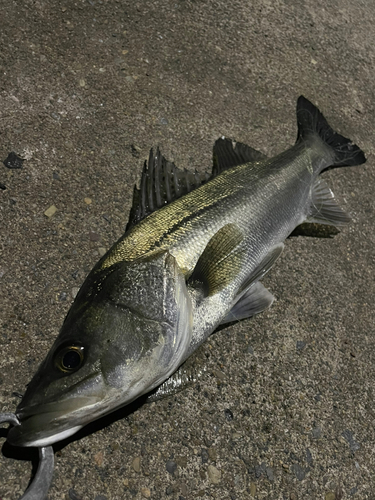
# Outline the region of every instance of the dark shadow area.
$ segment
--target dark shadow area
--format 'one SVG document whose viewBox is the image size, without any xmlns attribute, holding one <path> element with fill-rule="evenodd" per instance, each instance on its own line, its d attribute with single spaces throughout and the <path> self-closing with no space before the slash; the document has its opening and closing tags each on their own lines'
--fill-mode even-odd
<svg viewBox="0 0 375 500">
<path fill-rule="evenodd" d="M 334 226 L 315 223 L 311 223 L 305 222 L 295 228 L 293 232 L 288 236 L 290 237 L 303 236 L 321 238 L 331 238 L 338 234 L 341 231 Z"/>
</svg>

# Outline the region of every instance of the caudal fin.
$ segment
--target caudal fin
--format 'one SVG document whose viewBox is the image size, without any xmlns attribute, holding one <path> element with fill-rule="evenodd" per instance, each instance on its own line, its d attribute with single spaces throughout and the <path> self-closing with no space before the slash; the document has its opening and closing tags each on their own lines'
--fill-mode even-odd
<svg viewBox="0 0 375 500">
<path fill-rule="evenodd" d="M 363 164 L 366 160 L 365 156 L 362 150 L 348 139 L 337 133 L 331 128 L 322 114 L 317 107 L 304 97 L 300 96 L 297 102 L 297 113 L 298 133 L 297 142 L 307 139 L 309 136 L 317 134 L 334 152 L 334 159 L 329 168 L 343 166 L 351 166 Z"/>
</svg>

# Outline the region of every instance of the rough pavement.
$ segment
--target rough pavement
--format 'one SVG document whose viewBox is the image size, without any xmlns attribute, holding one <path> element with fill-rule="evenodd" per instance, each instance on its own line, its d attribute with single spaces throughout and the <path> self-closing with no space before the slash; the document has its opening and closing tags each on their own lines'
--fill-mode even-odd
<svg viewBox="0 0 375 500">
<path fill-rule="evenodd" d="M 278 300 L 268 312 L 214 334 L 195 357 L 208 368 L 197 384 L 171 398 L 134 408 L 92 427 L 69 442 L 56 447 L 56 467 L 49 500 L 186 499 L 375 499 L 374 415 L 375 353 L 373 300 L 374 292 L 374 145 L 375 13 L 366 2 L 335 1 L 214 1 L 165 0 L 157 1 L 46 0 L 0 1 L 0 158 L 3 162 L 12 150 L 25 160 L 20 169 L 0 168 L 0 243 L 0 411 L 13 411 L 28 381 L 47 352 L 82 281 L 102 253 L 122 234 L 130 207 L 133 188 L 150 147 L 159 145 L 163 153 L 180 167 L 205 169 L 211 165 L 212 145 L 220 135 L 230 136 L 273 156 L 293 144 L 296 136 L 295 102 L 301 93 L 318 105 L 332 126 L 361 146 L 369 158 L 365 166 L 333 170 L 323 174 L 343 207 L 353 215 L 352 224 L 333 238 L 298 237 L 287 240 L 285 252 L 264 282 Z M 26 489 L 31 473 L 30 451 L 13 449 L 2 442 L 0 461 L 0 499 L 14 500 Z"/>
</svg>

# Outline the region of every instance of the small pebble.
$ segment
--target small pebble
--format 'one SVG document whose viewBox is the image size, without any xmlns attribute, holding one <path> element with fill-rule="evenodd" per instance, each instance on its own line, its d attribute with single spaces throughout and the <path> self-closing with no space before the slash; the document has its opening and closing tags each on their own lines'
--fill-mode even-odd
<svg viewBox="0 0 375 500">
<path fill-rule="evenodd" d="M 135 457 L 132 462 L 132 466 L 135 472 L 139 473 L 141 468 L 140 465 L 140 457 Z"/>
<path fill-rule="evenodd" d="M 85 196 L 84 201 L 87 205 L 90 205 L 92 203 L 92 199 L 88 197 L 86 197 Z"/>
<path fill-rule="evenodd" d="M 299 481 L 302 481 L 305 477 L 306 473 L 304 469 L 298 464 L 293 464 L 291 467 L 291 469 L 294 473 L 296 477 Z"/>
<path fill-rule="evenodd" d="M 89 235 L 90 242 L 91 241 L 95 241 L 95 242 L 100 240 L 100 235 L 94 232 L 90 232 Z"/>
<path fill-rule="evenodd" d="M 300 340 L 296 342 L 296 346 L 297 350 L 303 350 L 306 345 L 306 343 L 307 342 L 303 341 Z"/>
<path fill-rule="evenodd" d="M 174 474 L 177 468 L 177 463 L 173 460 L 168 460 L 166 463 L 166 469 L 170 474 Z"/>
<path fill-rule="evenodd" d="M 173 494 L 175 490 L 174 489 L 173 485 L 168 485 L 166 489 L 166 495 L 168 496 Z"/>
<path fill-rule="evenodd" d="M 12 169 L 18 169 L 22 168 L 22 166 L 24 159 L 20 158 L 16 153 L 12 152 L 10 152 L 8 156 L 3 162 L 6 167 Z"/>
<path fill-rule="evenodd" d="M 202 463 L 207 463 L 209 458 L 209 454 L 207 450 L 206 449 L 202 449 L 201 451 L 201 455 Z"/>
<path fill-rule="evenodd" d="M 70 488 L 69 491 L 69 499 L 74 500 L 82 500 L 82 496 L 77 493 L 73 488 Z"/>
<path fill-rule="evenodd" d="M 208 469 L 208 475 L 210 480 L 213 484 L 217 484 L 220 483 L 221 477 L 221 471 L 218 470 L 215 466 L 211 465 L 209 465 L 207 471 Z"/>
<path fill-rule="evenodd" d="M 256 483 L 252 482 L 250 484 L 250 495 L 253 497 L 255 497 L 256 491 Z"/>
<path fill-rule="evenodd" d="M 101 467 L 103 463 L 104 458 L 104 454 L 103 451 L 101 451 L 94 455 L 94 460 L 97 466 Z"/>
<path fill-rule="evenodd" d="M 272 468 L 270 467 L 266 467 L 266 474 L 269 481 L 274 481 L 274 473 Z"/>
<path fill-rule="evenodd" d="M 150 498 L 151 496 L 151 492 L 149 488 L 141 488 L 141 495 L 145 498 Z"/>
<path fill-rule="evenodd" d="M 77 295 L 80 289 L 79 287 L 73 287 L 71 291 L 72 298 L 73 298 L 74 300 Z"/>
<path fill-rule="evenodd" d="M 311 465 L 313 461 L 312 455 L 310 450 L 308 449 L 310 448 L 306 448 L 306 460 L 309 465 Z"/>
<path fill-rule="evenodd" d="M 49 218 L 50 218 L 56 213 L 57 209 L 58 208 L 54 205 L 51 205 L 43 214 Z"/>
<path fill-rule="evenodd" d="M 318 426 L 316 427 L 314 427 L 311 432 L 313 440 L 314 439 L 319 439 L 321 437 L 322 429 Z"/>
<path fill-rule="evenodd" d="M 335 500 L 336 498 L 336 496 L 334 492 L 327 492 L 325 495 L 325 500 Z"/>
<path fill-rule="evenodd" d="M 226 420 L 228 421 L 232 421 L 234 417 L 232 411 L 229 409 L 225 409 L 224 411 Z"/>
<path fill-rule="evenodd" d="M 102 247 L 100 247 L 98 248 L 98 252 L 100 256 L 100 257 L 104 256 L 106 252 L 106 248 Z"/>
</svg>

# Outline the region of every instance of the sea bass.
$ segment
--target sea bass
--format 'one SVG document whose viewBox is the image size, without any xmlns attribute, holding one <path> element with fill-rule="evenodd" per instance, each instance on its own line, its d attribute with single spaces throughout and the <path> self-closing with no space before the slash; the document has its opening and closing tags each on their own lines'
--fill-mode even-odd
<svg viewBox="0 0 375 500">
<path fill-rule="evenodd" d="M 295 146 L 270 159 L 246 145 L 223 138 L 214 143 L 214 170 L 210 176 L 179 170 L 159 154 L 151 151 L 149 161 L 144 168 L 139 189 L 135 188 L 133 203 L 126 232 L 101 259 L 87 277 L 76 298 L 51 349 L 32 380 L 16 412 L 20 425 L 11 429 L 8 435 L 10 443 L 21 446 L 46 446 L 72 435 L 84 425 L 127 404 L 163 384 L 219 325 L 249 317 L 266 309 L 273 303 L 273 295 L 259 282 L 282 252 L 284 239 L 302 222 L 311 221 L 340 226 L 350 219 L 337 204 L 331 191 L 319 174 L 329 168 L 363 164 L 366 160 L 363 152 L 349 140 L 334 132 L 316 107 L 301 95 L 297 104 L 298 137 Z"/>
</svg>

